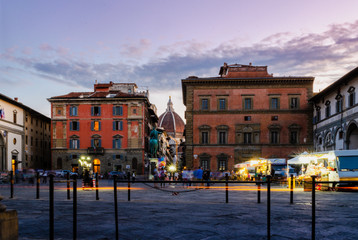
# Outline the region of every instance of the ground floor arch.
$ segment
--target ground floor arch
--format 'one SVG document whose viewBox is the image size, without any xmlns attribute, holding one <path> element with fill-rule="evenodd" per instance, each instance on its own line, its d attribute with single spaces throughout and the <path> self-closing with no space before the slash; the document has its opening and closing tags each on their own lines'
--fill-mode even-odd
<svg viewBox="0 0 358 240">
<path fill-rule="evenodd" d="M 348 128 L 347 131 L 347 141 L 346 139 L 347 145 L 347 149 L 358 149 L 358 128 L 356 123 L 351 123 Z"/>
</svg>

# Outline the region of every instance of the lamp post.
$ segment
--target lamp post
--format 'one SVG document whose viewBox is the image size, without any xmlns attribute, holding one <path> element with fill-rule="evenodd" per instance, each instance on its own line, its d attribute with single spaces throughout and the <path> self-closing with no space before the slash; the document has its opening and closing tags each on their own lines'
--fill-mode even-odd
<svg viewBox="0 0 358 240">
<path fill-rule="evenodd" d="M 86 156 L 82 155 L 79 160 L 80 164 L 83 169 L 82 173 L 83 175 L 83 187 L 85 187 L 85 185 L 90 186 L 91 182 L 90 176 L 89 175 L 89 171 L 91 167 L 91 158 L 90 156 Z"/>
</svg>

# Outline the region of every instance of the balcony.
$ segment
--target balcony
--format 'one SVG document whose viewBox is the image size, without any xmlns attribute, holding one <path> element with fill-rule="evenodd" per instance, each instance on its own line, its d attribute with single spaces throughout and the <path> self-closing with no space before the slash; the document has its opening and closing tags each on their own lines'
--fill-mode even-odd
<svg viewBox="0 0 358 240">
<path fill-rule="evenodd" d="M 103 147 L 99 147 L 93 148 L 95 147 L 89 147 L 87 150 L 87 154 L 92 155 L 104 155 L 104 149 Z"/>
<path fill-rule="evenodd" d="M 53 139 L 53 148 L 66 148 L 66 139 Z"/>
</svg>

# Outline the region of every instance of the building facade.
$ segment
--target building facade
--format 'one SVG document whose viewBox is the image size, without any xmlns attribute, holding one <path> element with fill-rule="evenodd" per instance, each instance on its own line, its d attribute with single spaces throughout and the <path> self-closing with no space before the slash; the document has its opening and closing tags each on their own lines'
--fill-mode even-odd
<svg viewBox="0 0 358 240">
<path fill-rule="evenodd" d="M 185 116 L 186 120 L 186 149 L 185 153 L 186 165 L 190 168 L 200 167 L 214 171 L 232 170 L 235 164 L 259 157 L 270 158 L 288 158 L 297 153 L 312 148 L 312 108 L 308 101 L 312 96 L 314 77 L 275 77 L 267 72 L 267 66 L 241 65 L 237 64 L 231 65 L 224 64 L 221 68 L 219 73 L 220 77 L 202 78 L 192 76 L 182 80 L 183 97 L 186 108 Z"/>
<path fill-rule="evenodd" d="M 47 169 L 50 161 L 50 119 L 27 106 L 19 102 L 17 98 L 12 99 L 0 93 L 0 171 L 10 171 L 13 169 L 33 168 L 38 169 Z"/>
<path fill-rule="evenodd" d="M 358 67 L 357 67 L 314 96 L 310 100 L 314 106 L 314 122 L 313 126 L 314 138 L 314 145 L 315 151 L 339 150 L 354 149 L 358 149 L 358 106 L 356 98 L 356 93 L 358 89 Z"/>
<path fill-rule="evenodd" d="M 97 165 L 101 174 L 114 170 L 121 171 L 136 171 L 141 174 L 144 170 L 144 166 L 145 154 L 148 149 L 148 138 L 150 130 L 158 120 L 155 106 L 151 104 L 148 99 L 148 91 L 141 92 L 137 91 L 137 86 L 133 83 L 95 83 L 93 92 L 73 92 L 66 95 L 53 97 L 47 100 L 51 101 L 52 117 L 52 144 L 52 169 L 66 169 L 74 171 L 81 171 L 80 160 L 83 156 L 90 159 L 92 166 Z"/>
</svg>

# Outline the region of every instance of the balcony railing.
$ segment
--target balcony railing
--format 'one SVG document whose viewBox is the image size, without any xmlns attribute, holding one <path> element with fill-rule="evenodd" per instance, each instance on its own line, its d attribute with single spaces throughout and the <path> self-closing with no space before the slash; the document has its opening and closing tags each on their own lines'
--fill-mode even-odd
<svg viewBox="0 0 358 240">
<path fill-rule="evenodd" d="M 104 148 L 102 147 L 95 147 L 97 148 L 93 147 L 89 147 L 87 150 L 87 154 L 100 155 L 104 155 Z"/>
<path fill-rule="evenodd" d="M 68 147 L 66 145 L 66 139 L 53 139 L 53 148 L 64 148 Z"/>
</svg>

